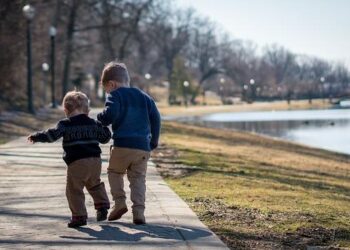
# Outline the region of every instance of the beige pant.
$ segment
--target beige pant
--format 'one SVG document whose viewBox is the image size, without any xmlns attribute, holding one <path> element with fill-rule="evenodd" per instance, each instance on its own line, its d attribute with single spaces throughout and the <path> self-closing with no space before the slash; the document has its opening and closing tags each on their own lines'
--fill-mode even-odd
<svg viewBox="0 0 350 250">
<path fill-rule="evenodd" d="M 87 216 L 87 213 L 85 205 L 85 196 L 83 190 L 84 186 L 92 197 L 94 202 L 95 209 L 104 208 L 109 208 L 109 201 L 104 184 L 100 179 L 101 171 L 101 159 L 96 157 L 91 158 L 86 158 L 75 161 L 68 165 L 67 174 L 67 179 L 66 194 L 70 209 L 73 217 L 82 216 Z"/>
<path fill-rule="evenodd" d="M 116 205 L 121 206 L 125 205 L 126 196 L 124 189 L 124 182 L 123 177 L 126 173 L 130 183 L 129 187 L 131 192 L 130 197 L 133 204 L 132 208 L 134 212 L 135 211 L 143 212 L 145 208 L 146 179 L 147 162 L 150 156 L 150 152 L 145 151 L 136 149 L 125 148 L 115 147 L 111 147 L 110 157 L 108 171 L 108 177 L 111 188 L 111 192 Z"/>
</svg>

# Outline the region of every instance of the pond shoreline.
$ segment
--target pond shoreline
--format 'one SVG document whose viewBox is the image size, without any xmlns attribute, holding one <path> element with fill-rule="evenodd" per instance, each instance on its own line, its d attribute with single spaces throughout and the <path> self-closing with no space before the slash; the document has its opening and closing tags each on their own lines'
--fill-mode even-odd
<svg viewBox="0 0 350 250">
<path fill-rule="evenodd" d="M 197 125 L 203 127 L 221 129 L 227 129 L 237 131 L 244 131 L 273 138 L 276 138 L 309 146 L 324 149 L 333 152 L 344 153 L 350 155 L 350 144 L 349 146 L 350 136 L 343 131 L 350 131 L 350 109 L 315 109 L 299 110 L 254 111 L 240 112 L 222 112 L 191 116 L 166 116 L 163 120 L 181 122 L 185 124 Z"/>
<path fill-rule="evenodd" d="M 248 103 L 244 103 L 232 105 L 223 105 L 191 106 L 187 107 L 181 106 L 177 106 L 159 105 L 158 107 L 163 117 L 168 116 L 178 117 L 182 117 L 200 115 L 225 112 L 235 112 L 254 111 L 258 111 L 297 110 L 329 109 L 334 107 L 334 105 L 327 102 L 323 102 L 323 100 L 318 99 L 309 104 L 308 100 L 304 100 L 292 101 L 290 105 L 285 101 L 261 102 L 257 102 L 249 104 Z"/>
</svg>

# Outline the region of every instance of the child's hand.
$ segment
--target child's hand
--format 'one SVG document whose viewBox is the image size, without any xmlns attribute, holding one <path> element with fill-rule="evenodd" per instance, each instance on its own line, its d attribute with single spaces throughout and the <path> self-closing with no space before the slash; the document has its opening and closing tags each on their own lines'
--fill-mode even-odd
<svg viewBox="0 0 350 250">
<path fill-rule="evenodd" d="M 34 144 L 35 142 L 32 137 L 32 135 L 29 135 L 27 138 L 28 143 Z"/>
</svg>

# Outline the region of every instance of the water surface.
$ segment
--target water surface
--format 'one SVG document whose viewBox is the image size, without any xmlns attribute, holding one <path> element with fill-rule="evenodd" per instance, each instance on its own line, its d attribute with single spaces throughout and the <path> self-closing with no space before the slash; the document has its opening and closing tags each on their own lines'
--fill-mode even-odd
<svg viewBox="0 0 350 250">
<path fill-rule="evenodd" d="M 350 155 L 350 109 L 331 109 L 329 110 L 308 110 L 286 111 L 272 111 L 250 112 L 219 113 L 201 116 L 181 118 L 176 119 L 188 123 L 197 124 L 210 127 L 243 130 L 280 138 L 308 145 L 338 152 L 345 153 Z"/>
</svg>

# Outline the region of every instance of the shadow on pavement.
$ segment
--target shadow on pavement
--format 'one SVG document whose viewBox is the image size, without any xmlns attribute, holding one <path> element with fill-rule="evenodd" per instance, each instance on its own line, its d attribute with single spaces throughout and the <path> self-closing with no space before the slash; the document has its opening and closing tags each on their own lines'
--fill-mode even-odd
<svg viewBox="0 0 350 250">
<path fill-rule="evenodd" d="M 125 241 L 136 242 L 141 241 L 144 237 L 153 238 L 175 240 L 179 240 L 181 241 L 185 239 L 183 235 L 186 234 L 186 240 L 191 240 L 204 237 L 211 235 L 211 233 L 207 231 L 200 229 L 188 227 L 175 227 L 163 225 L 159 225 L 149 224 L 138 226 L 132 224 L 122 223 L 118 223 L 124 227 L 128 227 L 128 232 L 124 231 L 115 224 L 113 225 L 101 225 L 101 230 L 97 230 L 90 228 L 85 227 L 77 228 L 77 230 L 90 236 L 90 237 L 61 236 L 61 238 L 79 240 L 85 240 L 90 241 L 94 240 L 107 241 Z"/>
<path fill-rule="evenodd" d="M 23 218 L 33 218 L 37 217 L 42 218 L 46 218 L 56 220 L 64 220 L 68 221 L 70 218 L 70 216 L 55 215 L 49 214 L 44 214 L 36 213 L 38 214 L 32 213 L 28 213 L 22 212 L 19 210 L 10 209 L 2 208 L 0 206 L 0 216 L 20 217 Z"/>
</svg>

